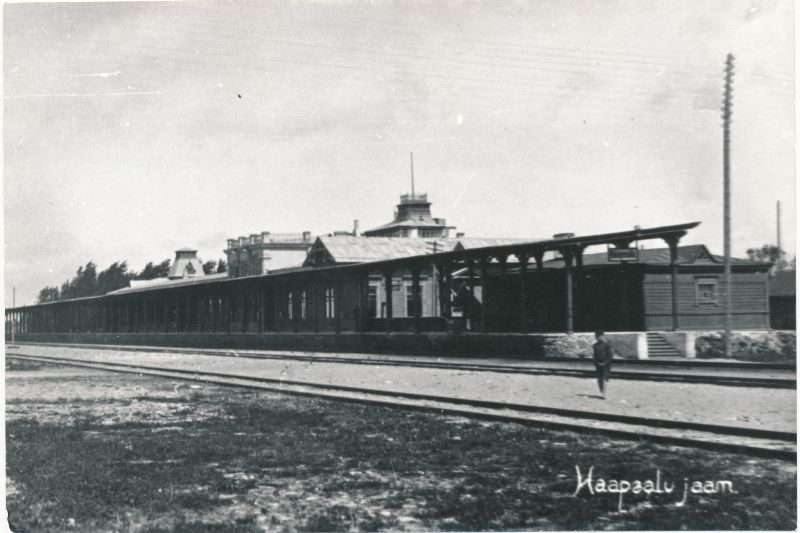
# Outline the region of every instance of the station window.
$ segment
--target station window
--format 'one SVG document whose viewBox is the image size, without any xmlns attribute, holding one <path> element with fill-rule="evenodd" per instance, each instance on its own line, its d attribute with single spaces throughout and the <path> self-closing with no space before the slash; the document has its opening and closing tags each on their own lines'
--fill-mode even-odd
<svg viewBox="0 0 800 533">
<path fill-rule="evenodd" d="M 328 288 L 325 290 L 326 312 L 326 318 L 335 318 L 335 288 Z"/>
<path fill-rule="evenodd" d="M 291 320 L 293 319 L 293 293 L 290 291 L 287 295 L 287 317 L 290 321 Z"/>
<path fill-rule="evenodd" d="M 705 277 L 707 278 L 695 278 L 695 297 L 696 305 L 707 304 L 718 304 L 718 282 L 717 278 Z"/>
<path fill-rule="evenodd" d="M 406 317 L 414 317 L 414 302 L 413 285 L 413 281 L 406 281 L 405 285 L 406 295 Z M 417 304 L 417 306 L 420 311 L 420 316 L 422 315 L 421 308 L 422 287 L 420 284 L 420 300 Z"/>
<path fill-rule="evenodd" d="M 377 305 L 378 283 L 370 283 L 368 289 L 368 303 L 369 317 L 373 318 L 377 318 Z"/>
<path fill-rule="evenodd" d="M 305 319 L 307 318 L 306 313 L 306 291 L 301 291 L 300 296 L 300 317 L 301 319 Z"/>
</svg>

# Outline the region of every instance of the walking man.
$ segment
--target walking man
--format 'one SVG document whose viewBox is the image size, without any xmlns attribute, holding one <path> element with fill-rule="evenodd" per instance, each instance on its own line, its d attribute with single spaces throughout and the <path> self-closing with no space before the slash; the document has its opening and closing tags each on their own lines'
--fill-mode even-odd
<svg viewBox="0 0 800 533">
<path fill-rule="evenodd" d="M 593 346 L 593 358 L 597 373 L 597 378 L 599 389 L 604 400 L 605 396 L 606 385 L 609 380 L 609 378 L 613 356 L 613 349 L 606 339 L 603 331 L 596 331 L 595 334 L 597 341 Z"/>
</svg>

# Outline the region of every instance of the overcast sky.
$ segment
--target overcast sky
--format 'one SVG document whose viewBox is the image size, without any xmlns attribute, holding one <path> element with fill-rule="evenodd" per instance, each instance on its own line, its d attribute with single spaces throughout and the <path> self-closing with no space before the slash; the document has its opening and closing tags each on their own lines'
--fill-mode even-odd
<svg viewBox="0 0 800 533">
<path fill-rule="evenodd" d="M 630 0 L 487 1 L 481 2 L 305 2 L 13 4 L 4 5 L 4 121 L 5 303 L 11 304 L 11 286 L 17 286 L 17 305 L 33 303 L 41 286 L 59 285 L 90 259 L 101 269 L 120 259 L 139 271 L 147 261 L 172 258 L 177 247 L 196 247 L 204 260 L 222 258 L 227 238 L 263 231 L 324 233 L 350 229 L 355 218 L 364 230 L 390 221 L 399 194 L 409 191 L 409 152 L 414 152 L 417 191 L 428 192 L 434 213 L 470 236 L 547 237 L 560 232 L 591 233 L 694 221 L 703 222 L 682 243 L 703 243 L 722 254 L 722 133 L 720 113 L 724 57 L 731 51 L 736 57 L 732 153 L 734 254 L 776 240 L 775 203 L 783 202 L 783 246 L 795 255 L 793 8 L 791 0 Z"/>
</svg>

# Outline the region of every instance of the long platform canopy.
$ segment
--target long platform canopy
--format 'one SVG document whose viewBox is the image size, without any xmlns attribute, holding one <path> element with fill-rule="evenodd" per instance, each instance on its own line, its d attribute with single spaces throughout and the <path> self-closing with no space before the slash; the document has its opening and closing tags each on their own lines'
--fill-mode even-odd
<svg viewBox="0 0 800 533">
<path fill-rule="evenodd" d="M 409 257 L 379 261 L 357 265 L 347 265 L 373 268 L 390 267 L 426 262 L 435 262 L 460 261 L 484 257 L 507 257 L 513 255 L 521 255 L 532 257 L 548 251 L 569 252 L 581 252 L 584 248 L 594 245 L 611 244 L 618 247 L 627 247 L 631 242 L 644 240 L 659 239 L 675 243 L 690 230 L 698 226 L 700 221 L 687 223 L 649 228 L 639 228 L 627 231 L 531 241 L 527 242 L 466 249 L 460 249 L 421 256 Z"/>
<path fill-rule="evenodd" d="M 627 247 L 631 242 L 652 239 L 662 239 L 674 246 L 689 230 L 699 226 L 700 221 L 687 223 L 649 228 L 641 228 L 618 232 L 548 239 L 463 249 L 454 249 L 450 251 L 360 263 L 314 267 L 302 267 L 261 275 L 231 278 L 218 278 L 206 279 L 202 277 L 149 286 L 122 289 L 103 295 L 73 300 L 62 300 L 27 306 L 21 306 L 15 309 L 26 309 L 81 300 L 90 300 L 100 298 L 122 296 L 138 293 L 175 289 L 214 283 L 237 283 L 245 280 L 272 279 L 284 276 L 311 275 L 315 273 L 340 271 L 345 269 L 362 271 L 366 269 L 371 270 L 391 270 L 428 264 L 452 263 L 469 260 L 487 260 L 491 258 L 506 258 L 510 256 L 539 257 L 546 251 L 557 251 L 561 253 L 581 253 L 584 248 L 594 245 L 610 244 L 619 247 Z"/>
</svg>

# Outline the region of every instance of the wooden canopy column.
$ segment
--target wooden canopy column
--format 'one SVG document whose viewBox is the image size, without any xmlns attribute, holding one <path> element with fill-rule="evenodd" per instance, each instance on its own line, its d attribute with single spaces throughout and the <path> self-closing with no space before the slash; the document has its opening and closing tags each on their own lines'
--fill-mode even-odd
<svg viewBox="0 0 800 533">
<path fill-rule="evenodd" d="M 165 333 L 168 331 L 169 311 L 169 303 L 168 299 L 165 294 L 162 298 L 162 302 L 161 309 L 162 313 L 161 322 L 161 331 Z"/>
<path fill-rule="evenodd" d="M 519 298 L 520 320 L 520 333 L 528 333 L 528 325 L 527 302 L 528 298 L 527 291 L 527 265 L 529 256 L 523 252 L 515 254 L 518 259 L 520 265 L 519 278 Z"/>
<path fill-rule="evenodd" d="M 320 285 L 313 279 L 310 285 L 311 299 L 310 297 L 313 316 L 313 329 L 314 333 L 319 333 L 319 325 L 320 317 L 319 308 L 321 307 L 319 303 L 321 299 L 318 294 Z M 307 301 L 306 308 L 309 306 Z"/>
<path fill-rule="evenodd" d="M 573 283 L 572 270 L 574 255 L 574 251 L 570 249 L 560 250 L 565 262 L 566 307 L 566 333 L 572 333 L 574 328 L 573 322 L 574 320 L 573 297 Z"/>
<path fill-rule="evenodd" d="M 412 283 L 412 298 L 414 325 L 414 330 L 417 334 L 421 333 L 421 312 L 420 279 L 421 269 L 419 265 L 411 265 Z"/>
<path fill-rule="evenodd" d="M 663 238 L 669 248 L 670 254 L 671 284 L 672 308 L 672 330 L 676 331 L 679 327 L 678 289 L 678 243 L 685 232 L 670 235 Z"/>
<path fill-rule="evenodd" d="M 450 291 L 451 277 L 451 263 L 447 262 L 440 264 L 437 268 L 439 275 L 440 299 L 440 307 L 442 316 L 449 319 L 452 315 Z"/>
<path fill-rule="evenodd" d="M 542 283 L 543 282 L 542 277 L 544 270 L 543 257 L 544 259 L 544 249 L 536 249 L 533 253 L 533 257 L 535 262 L 537 275 L 534 287 L 535 299 L 535 320 L 536 330 L 541 331 L 545 328 L 542 327 L 545 321 L 545 308 L 543 304 L 545 298 Z"/>
<path fill-rule="evenodd" d="M 465 311 L 466 311 L 469 325 L 468 330 L 473 330 L 474 326 L 474 322 L 475 308 L 474 304 L 475 298 L 475 279 L 473 269 L 474 271 L 474 261 L 472 257 L 467 260 L 469 298 Z"/>
<path fill-rule="evenodd" d="M 369 270 L 357 273 L 356 280 L 358 288 L 358 302 L 354 312 L 354 331 L 361 333 L 366 332 L 366 325 L 369 318 L 369 303 L 368 299 L 369 289 Z"/>
<path fill-rule="evenodd" d="M 258 322 L 258 333 L 263 333 L 265 329 L 266 309 L 266 287 L 262 284 L 258 289 L 257 293 L 258 297 L 258 307 L 259 311 Z"/>
<path fill-rule="evenodd" d="M 185 309 L 184 320 L 185 324 L 183 329 L 187 332 L 195 331 L 195 327 L 193 323 L 192 303 L 191 294 L 189 289 L 187 289 L 184 296 L 184 301 Z"/>
<path fill-rule="evenodd" d="M 183 324 L 185 321 L 185 313 L 182 308 L 182 299 L 179 294 L 175 294 L 173 299 L 174 303 L 174 308 L 175 326 L 173 330 L 175 332 L 181 332 L 184 328 Z"/>
<path fill-rule="evenodd" d="M 299 320 L 303 318 L 302 309 L 303 302 L 302 298 L 306 293 L 295 288 L 292 288 L 291 311 L 291 321 L 294 334 L 299 332 Z"/>
<path fill-rule="evenodd" d="M 585 322 L 586 321 L 581 318 L 585 316 L 584 309 L 582 308 L 580 298 L 576 302 L 575 295 L 576 288 L 580 292 L 584 278 L 583 261 L 583 254 L 584 246 L 578 245 L 574 250 L 575 270 L 576 278 L 574 278 L 571 287 L 573 305 L 573 331 L 575 327 L 575 315 Z M 580 320 L 578 326 L 581 327 Z"/>
<path fill-rule="evenodd" d="M 487 333 L 488 329 L 487 322 L 487 307 L 486 303 L 487 297 L 488 266 L 489 258 L 485 257 L 481 257 L 479 263 L 480 268 L 481 300 L 481 313 L 480 328 L 482 333 Z"/>
<path fill-rule="evenodd" d="M 197 296 L 197 332 L 203 332 L 205 328 L 204 323 L 208 300 L 202 292 L 203 289 L 200 289 Z"/>
<path fill-rule="evenodd" d="M 279 292 L 276 287 L 274 281 L 270 290 L 272 300 L 273 318 L 273 328 L 275 333 L 279 333 L 280 323 L 280 318 L 279 297 Z"/>
<path fill-rule="evenodd" d="M 241 332 L 245 334 L 248 330 L 249 320 L 249 308 L 248 303 L 250 298 L 245 288 L 244 287 L 240 294 L 240 304 Z"/>
<path fill-rule="evenodd" d="M 221 312 L 220 308 L 221 304 L 220 297 L 218 290 L 214 290 L 212 294 L 212 304 L 210 309 L 211 317 L 211 331 L 215 334 L 218 330 L 221 316 Z"/>
<path fill-rule="evenodd" d="M 393 307 L 392 296 L 392 270 L 384 270 L 383 273 L 384 278 L 385 300 L 385 333 L 391 333 L 391 320 L 393 316 L 392 305 Z"/>
<path fill-rule="evenodd" d="M 342 283 L 339 277 L 341 275 L 337 275 L 337 278 L 333 290 L 333 310 L 335 325 L 335 331 L 337 334 L 341 333 L 341 309 L 340 302 L 342 294 Z"/>
<path fill-rule="evenodd" d="M 230 297 L 227 293 L 223 295 L 223 317 L 225 328 L 225 333 L 230 334 L 231 332 L 231 312 Z"/>
</svg>

